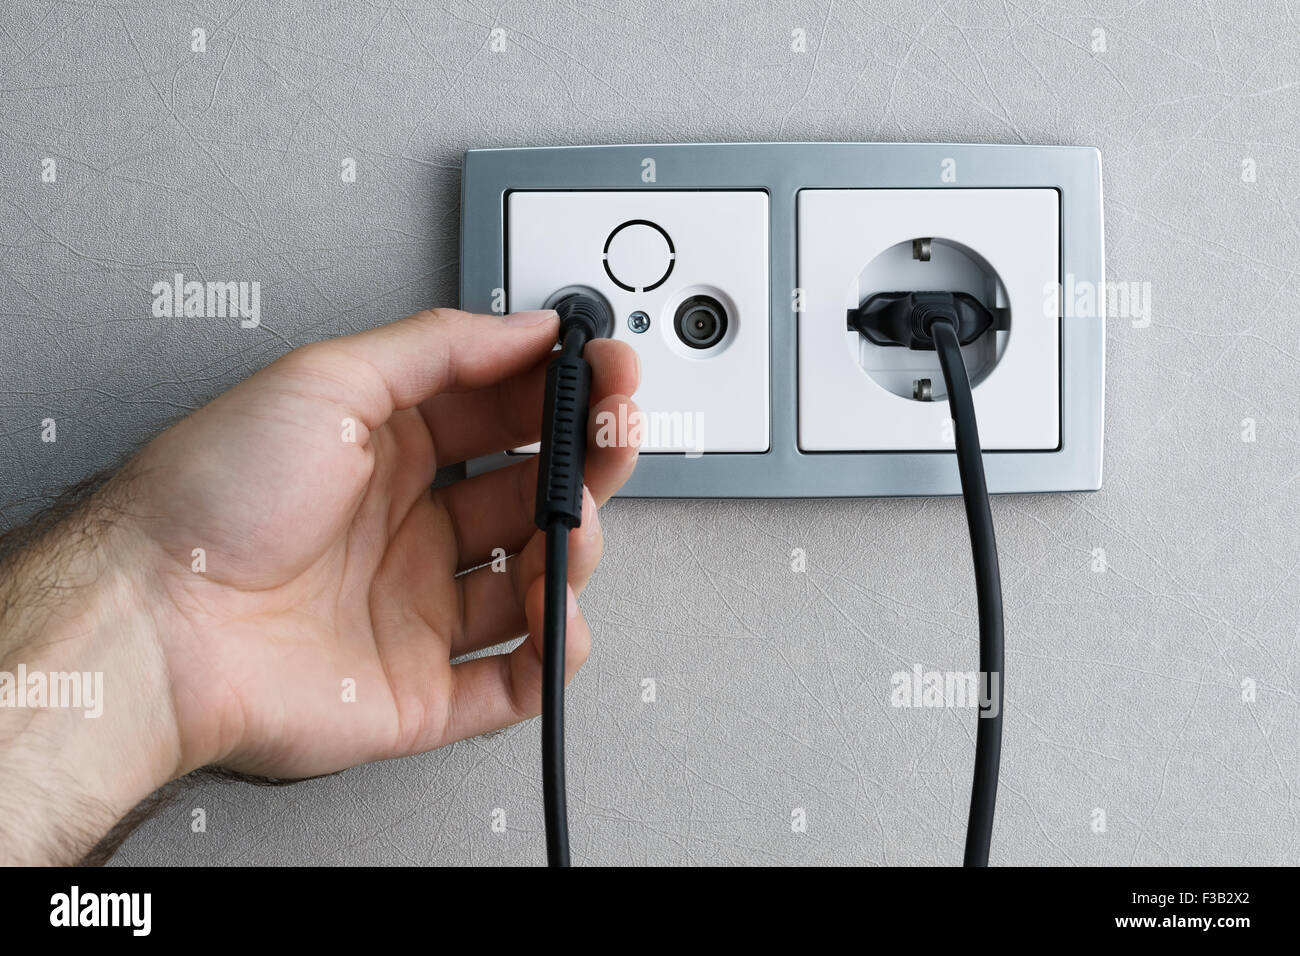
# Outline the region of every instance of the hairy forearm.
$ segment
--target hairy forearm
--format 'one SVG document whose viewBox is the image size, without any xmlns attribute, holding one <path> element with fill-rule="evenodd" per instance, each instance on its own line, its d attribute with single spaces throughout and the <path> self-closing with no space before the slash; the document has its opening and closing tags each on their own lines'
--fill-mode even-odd
<svg viewBox="0 0 1300 956">
<path fill-rule="evenodd" d="M 62 864 L 78 862 L 128 810 L 180 771 L 178 742 L 166 667 L 158 639 L 158 623 L 138 567 L 132 529 L 123 512 L 129 482 L 123 477 L 78 488 L 33 523 L 4 537 L 0 562 L 0 863 Z"/>
</svg>

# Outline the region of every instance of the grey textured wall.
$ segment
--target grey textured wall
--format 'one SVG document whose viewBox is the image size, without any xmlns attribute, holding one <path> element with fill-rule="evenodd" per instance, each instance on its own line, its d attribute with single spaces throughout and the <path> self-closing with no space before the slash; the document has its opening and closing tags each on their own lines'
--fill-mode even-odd
<svg viewBox="0 0 1300 956">
<path fill-rule="evenodd" d="M 460 154 L 467 146 L 737 140 L 885 140 L 1076 143 L 1103 149 L 1109 278 L 1151 284 L 1152 321 L 1109 323 L 1106 487 L 1098 494 L 996 501 L 1008 618 L 1008 711 L 995 863 L 1292 863 L 1297 860 L 1300 660 L 1300 416 L 1297 254 L 1300 250 L 1300 21 L 1286 3 L 888 3 L 398 2 L 6 3 L 0 15 L 0 426 L 6 523 L 17 521 L 55 488 L 104 465 L 290 347 L 455 299 Z M 607 863 L 915 863 L 959 860 L 974 736 L 971 711 L 890 708 L 890 674 L 913 667 L 963 671 L 975 667 L 975 622 L 962 511 L 956 500 L 614 503 L 606 511 L 607 557 L 583 600 L 597 641 L 568 698 L 574 858 Z M 278 791 L 208 783 L 187 792 L 130 840 L 118 859 L 134 863 L 538 863 L 542 858 L 537 725 Z M 262 282 L 263 325 L 150 318 L 150 285 L 173 274 Z M 58 443 L 39 441 L 43 417 L 59 419 Z M 208 810 L 208 832 L 190 833 L 190 808 Z M 357 183 L 340 182 L 341 158 L 357 159 Z M 208 30 L 207 53 L 190 52 L 192 28 Z M 808 572 L 791 572 L 791 549 L 807 550 Z M 45 158 L 57 160 L 57 184 L 40 181 Z M 644 677 L 656 679 L 657 702 L 641 702 Z M 505 29 L 506 51 L 489 50 L 492 28 Z M 792 52 L 792 30 L 806 30 L 807 52 Z M 807 832 L 791 830 L 794 809 L 806 810 Z"/>
</svg>

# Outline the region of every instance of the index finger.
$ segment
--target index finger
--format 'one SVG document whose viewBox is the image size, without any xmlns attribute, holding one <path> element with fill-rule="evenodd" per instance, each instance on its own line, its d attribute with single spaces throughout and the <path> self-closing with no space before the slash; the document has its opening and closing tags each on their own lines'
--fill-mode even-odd
<svg viewBox="0 0 1300 956">
<path fill-rule="evenodd" d="M 559 319 L 553 310 L 514 313 L 506 315 L 474 314 L 452 309 L 434 309 L 356 334 L 316 343 L 301 350 L 298 359 L 349 383 L 357 412 L 368 429 L 384 424 L 394 411 L 412 407 L 436 394 L 477 389 L 518 374 L 536 364 L 555 344 Z"/>
</svg>

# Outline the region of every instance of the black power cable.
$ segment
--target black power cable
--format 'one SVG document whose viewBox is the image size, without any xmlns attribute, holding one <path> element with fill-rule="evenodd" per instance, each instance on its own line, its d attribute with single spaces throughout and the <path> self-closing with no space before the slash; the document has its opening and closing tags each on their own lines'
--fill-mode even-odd
<svg viewBox="0 0 1300 956">
<path fill-rule="evenodd" d="M 879 293 L 849 312 L 848 325 L 877 345 L 937 350 L 955 431 L 956 455 L 972 549 L 979 617 L 979 663 L 991 699 L 982 702 L 977 728 L 975 761 L 964 857 L 964 866 L 987 866 L 995 811 L 1002 737 L 1004 644 L 1003 613 L 998 556 L 970 382 L 960 349 L 997 325 L 998 316 L 966 293 L 935 292 Z"/>
<path fill-rule="evenodd" d="M 613 318 L 602 300 L 580 293 L 567 296 L 555 306 L 560 318 L 560 351 L 547 368 L 534 522 L 546 535 L 544 602 L 542 690 L 542 759 L 544 810 L 548 865 L 564 867 L 570 865 L 564 756 L 564 687 L 567 599 L 568 532 L 581 524 L 588 418 L 592 369 L 581 353 L 590 339 L 612 334 Z"/>
<path fill-rule="evenodd" d="M 546 531 L 546 553 L 544 610 L 542 688 L 542 760 L 545 826 L 548 865 L 564 867 L 570 866 L 564 750 L 564 685 L 566 630 L 568 528 L 562 524 L 552 524 Z"/>
<path fill-rule="evenodd" d="M 940 362 L 954 426 L 957 460 L 971 542 L 979 617 L 979 665 L 990 692 L 989 712 L 981 711 L 977 726 L 975 761 L 964 857 L 964 866 L 988 866 L 998 784 L 1002 730 L 1002 675 L 1004 663 L 1004 635 L 999 563 L 970 383 L 960 350 L 957 326 L 950 320 L 938 318 L 929 325 Z"/>
</svg>

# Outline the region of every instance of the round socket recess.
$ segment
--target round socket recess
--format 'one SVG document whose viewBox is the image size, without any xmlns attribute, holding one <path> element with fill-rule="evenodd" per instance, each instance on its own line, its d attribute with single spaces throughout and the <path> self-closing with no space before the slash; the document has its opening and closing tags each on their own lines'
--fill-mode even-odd
<svg viewBox="0 0 1300 956">
<path fill-rule="evenodd" d="M 899 242 L 877 255 L 863 270 L 855 283 L 859 303 L 875 293 L 905 290 L 967 292 L 991 309 L 1008 306 L 1007 294 L 1000 276 L 982 256 L 966 245 L 948 238 L 937 238 Z M 864 372 L 885 390 L 903 398 L 942 401 L 947 397 L 937 353 L 874 345 L 852 330 L 844 338 Z M 994 330 L 961 349 L 973 388 L 988 377 L 1007 349 L 1010 321 L 1005 328 Z"/>
<path fill-rule="evenodd" d="M 675 265 L 675 248 L 669 235 L 660 225 L 647 220 L 630 220 L 619 225 L 607 238 L 602 255 L 605 270 L 611 280 L 622 289 L 633 292 L 647 292 L 659 287 L 667 280 Z"/>
</svg>

